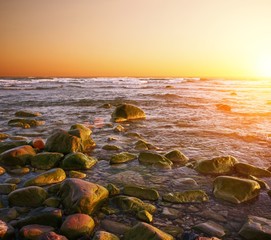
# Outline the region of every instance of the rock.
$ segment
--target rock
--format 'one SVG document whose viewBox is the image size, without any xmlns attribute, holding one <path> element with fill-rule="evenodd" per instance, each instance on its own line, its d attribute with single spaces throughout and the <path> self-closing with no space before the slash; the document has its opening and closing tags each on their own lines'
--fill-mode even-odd
<svg viewBox="0 0 271 240">
<path fill-rule="evenodd" d="M 107 144 L 103 146 L 102 149 L 110 151 L 116 151 L 122 149 L 122 148 L 116 145 Z"/>
<path fill-rule="evenodd" d="M 271 177 L 271 172 L 267 170 L 260 168 L 257 167 L 249 164 L 243 163 L 236 163 L 234 166 L 237 173 L 245 175 L 252 175 L 256 177 Z"/>
<path fill-rule="evenodd" d="M 182 189 L 187 188 L 189 189 L 198 187 L 198 185 L 196 181 L 194 179 L 190 178 L 177 178 L 179 179 L 174 179 L 172 180 L 172 184 L 174 188 L 179 188 L 181 187 Z"/>
<path fill-rule="evenodd" d="M 47 187 L 48 194 L 49 193 L 55 195 L 57 195 L 60 189 L 61 185 L 61 183 L 56 183 L 58 184 L 54 184 Z"/>
<path fill-rule="evenodd" d="M 40 240 L 68 240 L 66 237 L 55 233 L 56 232 L 48 232 L 43 234 L 37 239 Z"/>
<path fill-rule="evenodd" d="M 260 190 L 260 186 L 256 181 L 234 177 L 226 176 L 219 176 L 221 177 L 217 177 L 214 181 L 214 188 L 213 192 L 215 196 L 215 197 L 234 203 L 241 203 L 252 199 L 258 196 Z"/>
<path fill-rule="evenodd" d="M 64 155 L 62 153 L 50 152 L 41 152 L 43 153 L 39 153 L 31 159 L 31 165 L 35 168 L 44 170 L 48 170 L 57 166 L 61 159 Z"/>
<path fill-rule="evenodd" d="M 0 239 L 5 240 L 11 240 L 15 239 L 15 231 L 13 227 L 3 221 L 0 220 Z"/>
<path fill-rule="evenodd" d="M 0 220 L 1 220 L 5 222 L 9 222 L 15 219 L 19 216 L 19 214 L 15 207 L 11 207 L 13 208 L 1 208 L 0 211 Z"/>
<path fill-rule="evenodd" d="M 172 208 L 164 207 L 162 212 L 162 216 L 163 216 L 170 219 L 176 219 L 179 215 L 180 214 L 179 210 Z"/>
<path fill-rule="evenodd" d="M 112 114 L 112 117 L 113 121 L 118 122 L 122 122 L 130 120 L 141 119 L 145 119 L 146 115 L 145 115 L 144 111 L 137 107 L 133 105 L 129 104 L 124 104 L 117 106 L 117 107 Z"/>
<path fill-rule="evenodd" d="M 137 158 L 137 155 L 136 154 L 132 154 L 127 152 L 121 152 L 123 153 L 116 154 L 111 157 L 110 164 L 116 164 L 123 163 L 133 160 Z"/>
<path fill-rule="evenodd" d="M 19 147 L 20 146 L 27 145 L 28 143 L 27 141 L 23 140 L 19 141 L 12 141 L 0 142 L 0 153 L 2 153 L 13 148 Z"/>
<path fill-rule="evenodd" d="M 255 181 L 258 182 L 262 190 L 263 189 L 268 189 L 269 191 L 270 188 L 268 184 L 264 181 L 254 176 L 250 175 L 246 176 L 249 177 L 247 178 Z"/>
<path fill-rule="evenodd" d="M 34 224 L 32 225 L 27 225 L 21 228 L 19 233 L 22 239 L 35 240 L 39 239 L 39 237 L 43 234 L 47 232 L 54 231 L 54 228 L 50 226 L 38 225 L 39 224 Z"/>
<path fill-rule="evenodd" d="M 231 107 L 229 105 L 223 104 L 216 104 L 217 109 L 223 111 L 227 112 L 231 112 Z"/>
<path fill-rule="evenodd" d="M 49 197 L 51 198 L 47 198 L 43 203 L 43 205 L 48 206 L 46 207 L 51 207 L 58 208 L 60 204 L 60 199 L 56 197 Z"/>
<path fill-rule="evenodd" d="M 133 138 L 141 139 L 142 138 L 141 134 L 134 132 L 129 132 L 125 134 L 125 136 Z"/>
<path fill-rule="evenodd" d="M 71 178 L 65 180 L 61 185 L 59 193 L 61 200 L 63 206 L 66 212 L 70 214 L 73 213 L 81 213 L 90 214 L 94 212 L 103 202 L 103 201 L 107 199 L 109 193 L 108 193 L 107 189 L 97 184 L 96 184 L 79 179 Z"/>
<path fill-rule="evenodd" d="M 135 149 L 138 150 L 154 150 L 158 148 L 153 145 L 145 141 L 140 139 L 141 140 L 138 140 L 135 144 Z"/>
<path fill-rule="evenodd" d="M 45 123 L 44 121 L 40 121 L 33 119 L 29 119 L 19 118 L 17 119 L 13 119 L 8 122 L 8 125 L 14 127 L 18 127 L 27 128 L 36 127 L 42 125 L 46 124 Z"/>
<path fill-rule="evenodd" d="M 154 205 L 147 203 L 146 203 L 139 199 L 135 197 L 121 196 L 117 196 L 110 199 L 110 205 L 111 205 L 122 211 L 127 212 L 133 213 L 137 213 L 138 211 L 145 210 L 151 213 L 151 214 L 155 212 L 156 211 L 156 207 Z"/>
<path fill-rule="evenodd" d="M 30 172 L 30 169 L 27 167 L 21 167 L 17 166 L 19 167 L 16 166 L 15 168 L 8 169 L 8 173 L 12 174 L 21 175 L 26 174 Z"/>
<path fill-rule="evenodd" d="M 61 234 L 65 235 L 68 239 L 73 240 L 75 240 L 81 237 L 89 237 L 93 230 L 95 226 L 93 219 L 89 216 L 85 214 L 83 214 L 77 213 L 79 214 L 74 214 L 67 217 L 61 226 L 60 230 Z"/>
<path fill-rule="evenodd" d="M 208 222 L 201 223 L 197 225 L 196 224 L 193 228 L 198 231 L 202 232 L 211 236 L 219 237 L 220 238 L 226 235 L 226 229 L 220 225 L 212 221 L 206 221 Z"/>
<path fill-rule="evenodd" d="M 120 189 L 113 184 L 109 183 L 111 184 L 108 184 L 106 188 L 107 188 L 108 191 L 110 196 L 112 196 L 120 194 Z"/>
<path fill-rule="evenodd" d="M 51 184 L 56 183 L 62 182 L 66 177 L 65 171 L 63 169 L 59 168 L 54 168 L 38 175 L 28 180 L 24 183 L 24 186 L 43 186 Z"/>
<path fill-rule="evenodd" d="M 97 160 L 96 159 L 79 152 L 75 152 L 77 153 L 71 153 L 65 156 L 65 157 L 61 164 L 61 167 L 66 170 L 86 170 L 92 168 L 97 162 Z"/>
<path fill-rule="evenodd" d="M 36 207 L 41 206 L 44 201 L 47 197 L 47 192 L 43 188 L 35 186 L 31 186 L 29 187 L 21 188 L 14 191 L 9 194 L 8 197 L 9 205 L 13 206 L 30 207 Z"/>
<path fill-rule="evenodd" d="M 122 183 L 133 185 L 145 185 L 145 182 L 141 174 L 135 171 L 128 170 L 126 171 L 120 172 L 116 174 L 112 175 L 108 177 L 108 180 L 115 183 L 124 184 Z"/>
<path fill-rule="evenodd" d="M 22 218 L 17 221 L 16 227 L 21 228 L 24 226 L 28 225 L 37 224 L 42 225 L 51 226 L 56 228 L 59 227 L 62 221 L 62 212 L 60 209 L 49 207 L 45 207 L 47 208 L 37 208 L 31 211 L 26 217 Z"/>
<path fill-rule="evenodd" d="M 266 193 L 268 193 L 269 197 L 271 197 L 271 190 L 270 190 Z"/>
<path fill-rule="evenodd" d="M 183 165 L 183 166 L 188 162 L 189 158 L 184 155 L 183 153 L 178 150 L 173 150 L 171 151 L 166 154 L 165 155 L 166 158 L 170 160 L 170 161 L 174 163 Z"/>
<path fill-rule="evenodd" d="M 0 196 L 1 194 L 6 195 L 15 190 L 17 186 L 15 185 L 17 184 L 2 183 L 4 184 L 0 184 Z"/>
<path fill-rule="evenodd" d="M 108 109 L 112 107 L 113 106 L 109 103 L 106 103 L 102 105 L 101 104 L 100 108 L 104 108 Z"/>
<path fill-rule="evenodd" d="M 74 152 L 80 152 L 84 151 L 88 148 L 96 146 L 95 145 L 91 138 L 89 141 L 84 140 L 81 138 L 77 136 L 72 135 L 72 133 L 76 135 L 77 131 L 73 131 L 70 133 L 63 130 L 56 130 L 54 133 L 47 138 L 45 146 L 45 149 L 50 152 L 59 152 L 65 154 L 71 153 Z"/>
<path fill-rule="evenodd" d="M 159 193 L 155 189 L 142 187 L 134 186 L 125 186 L 123 190 L 124 194 L 127 195 L 135 197 L 142 199 L 155 201 L 158 200 L 159 196 Z"/>
<path fill-rule="evenodd" d="M 93 240 L 119 240 L 119 238 L 115 235 L 111 233 L 103 231 L 97 231 L 92 239 Z"/>
<path fill-rule="evenodd" d="M 32 140 L 30 144 L 31 144 L 32 147 L 37 149 L 42 150 L 45 148 L 45 141 L 43 139 L 39 138 L 36 138 Z"/>
<path fill-rule="evenodd" d="M 122 223 L 117 222 L 110 220 L 109 220 L 106 219 L 101 221 L 101 227 L 107 231 L 109 231 L 115 234 L 123 235 L 123 234 L 131 229 L 130 227 Z"/>
<path fill-rule="evenodd" d="M 82 139 L 82 140 L 86 140 L 89 139 L 89 138 L 92 133 L 91 129 L 90 129 L 84 125 L 82 124 L 75 124 L 70 127 L 70 132 L 74 130 L 80 130 L 80 131 L 76 133 L 78 134 L 77 137 L 78 137 Z"/>
<path fill-rule="evenodd" d="M 125 130 L 125 128 L 121 125 L 116 125 L 118 126 L 114 127 L 113 131 L 118 133 L 119 132 L 124 132 Z"/>
<path fill-rule="evenodd" d="M 204 210 L 198 213 L 198 217 L 199 215 L 202 219 L 202 217 L 208 220 L 212 220 L 216 222 L 225 222 L 223 223 L 227 222 L 227 220 L 224 216 L 220 214 L 216 211 L 214 211 L 210 209 L 205 209 L 207 210 Z"/>
<path fill-rule="evenodd" d="M 130 239 L 137 240 L 147 239 L 150 240 L 173 240 L 174 238 L 170 235 L 149 224 L 141 222 L 139 222 L 139 223 L 132 227 L 124 236 L 123 240 L 132 240 Z"/>
<path fill-rule="evenodd" d="M 141 164 L 146 164 L 151 165 L 156 167 L 167 168 L 171 168 L 172 162 L 170 160 L 163 156 L 159 154 L 151 152 L 141 152 L 139 155 L 138 159 Z"/>
<path fill-rule="evenodd" d="M 235 157 L 229 156 L 224 156 L 220 157 L 216 157 L 210 160 L 205 160 L 197 162 L 194 168 L 197 171 L 200 173 L 205 174 L 212 174 L 216 175 L 227 174 L 232 173 L 234 170 L 234 165 L 238 162 Z"/>
<path fill-rule="evenodd" d="M 153 217 L 149 212 L 145 210 L 140 210 L 142 211 L 137 212 L 137 218 L 142 221 L 149 223 L 151 223 L 153 221 Z"/>
<path fill-rule="evenodd" d="M 3 167 L 0 166 L 0 175 L 3 175 L 6 171 Z"/>
<path fill-rule="evenodd" d="M 3 140 L 9 138 L 9 135 L 5 133 L 1 133 L 0 131 L 0 140 Z"/>
<path fill-rule="evenodd" d="M 16 117 L 37 117 L 41 116 L 41 113 L 37 112 L 23 111 L 23 110 L 21 111 L 17 111 L 15 114 Z"/>
<path fill-rule="evenodd" d="M 4 183 L 19 184 L 21 181 L 21 179 L 19 178 L 7 178 L 4 182 Z"/>
<path fill-rule="evenodd" d="M 71 170 L 69 173 L 69 177 L 72 178 L 77 178 L 81 179 L 86 177 L 86 174 L 82 172 L 76 171 Z"/>
<path fill-rule="evenodd" d="M 271 220 L 262 217 L 252 216 L 248 216 L 248 219 L 246 223 L 244 224 L 239 232 L 239 236 L 240 235 L 246 239 L 249 240 L 270 240 L 271 238 Z"/>
<path fill-rule="evenodd" d="M 24 145 L 6 151 L 0 154 L 0 163 L 7 166 L 17 166 L 15 165 L 23 166 L 28 162 L 30 161 L 32 157 L 36 155 L 36 153 L 34 149 L 29 145 Z"/>
<path fill-rule="evenodd" d="M 164 197 L 162 197 L 164 201 L 175 203 L 181 203 L 200 202 L 204 202 L 209 201 L 209 197 L 208 196 L 204 191 L 200 190 L 188 190 L 183 192 L 179 192 L 169 193 L 162 196 Z"/>
</svg>

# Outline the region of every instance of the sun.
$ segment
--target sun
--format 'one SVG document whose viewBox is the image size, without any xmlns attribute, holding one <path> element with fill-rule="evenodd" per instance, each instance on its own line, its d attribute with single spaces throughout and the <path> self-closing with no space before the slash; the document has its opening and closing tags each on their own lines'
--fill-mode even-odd
<svg viewBox="0 0 271 240">
<path fill-rule="evenodd" d="M 257 68 L 258 76 L 260 77 L 267 78 L 271 78 L 271 55 L 267 55 L 260 58 L 260 59 L 257 65 L 258 65 Z"/>
</svg>

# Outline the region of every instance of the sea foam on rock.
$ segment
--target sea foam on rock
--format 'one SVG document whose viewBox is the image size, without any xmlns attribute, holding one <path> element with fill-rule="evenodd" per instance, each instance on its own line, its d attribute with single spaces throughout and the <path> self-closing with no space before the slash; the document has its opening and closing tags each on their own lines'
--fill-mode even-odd
<svg viewBox="0 0 271 240">
<path fill-rule="evenodd" d="M 118 122 L 122 122 L 130 120 L 139 119 L 144 119 L 146 116 L 143 110 L 138 107 L 131 104 L 122 104 L 118 106 L 117 106 L 113 113 L 112 112 L 112 117 L 113 121 Z"/>
</svg>

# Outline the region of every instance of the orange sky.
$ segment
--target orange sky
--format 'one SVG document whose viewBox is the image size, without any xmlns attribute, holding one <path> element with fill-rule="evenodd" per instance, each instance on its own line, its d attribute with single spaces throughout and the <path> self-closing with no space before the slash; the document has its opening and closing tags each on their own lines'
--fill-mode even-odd
<svg viewBox="0 0 271 240">
<path fill-rule="evenodd" d="M 234 78 L 257 77 L 271 77 L 271 0 L 101 0 L 0 0 L 0 76 L 168 76 L 219 77 Z"/>
</svg>

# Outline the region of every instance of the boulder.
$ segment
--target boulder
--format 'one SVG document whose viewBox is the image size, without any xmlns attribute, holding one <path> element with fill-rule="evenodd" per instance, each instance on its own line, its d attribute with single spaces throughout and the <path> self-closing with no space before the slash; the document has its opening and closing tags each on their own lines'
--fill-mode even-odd
<svg viewBox="0 0 271 240">
<path fill-rule="evenodd" d="M 135 149 L 138 150 L 154 150 L 158 148 L 153 145 L 141 139 L 139 140 L 135 143 Z"/>
<path fill-rule="evenodd" d="M 95 226 L 93 219 L 89 216 L 85 214 L 77 213 L 78 214 L 74 214 L 67 217 L 61 226 L 60 230 L 61 234 L 65 235 L 68 239 L 73 240 L 80 239 L 78 238 L 85 237 L 89 237 L 91 234 Z"/>
<path fill-rule="evenodd" d="M 47 197 L 47 192 L 43 188 L 35 186 L 31 186 L 29 187 L 21 188 L 14 191 L 9 194 L 8 197 L 9 205 L 13 206 L 28 207 L 36 207 L 41 206 L 44 201 Z"/>
<path fill-rule="evenodd" d="M 171 161 L 176 164 L 184 165 L 188 162 L 189 158 L 184 155 L 183 153 L 178 150 L 173 150 L 171 151 L 166 154 L 165 153 L 165 157 Z"/>
<path fill-rule="evenodd" d="M 37 240 L 43 234 L 47 232 L 54 231 L 54 228 L 50 226 L 39 225 L 37 224 L 33 224 L 31 225 L 27 225 L 21 228 L 19 234 L 22 239 L 33 240 Z"/>
<path fill-rule="evenodd" d="M 239 232 L 239 236 L 240 234 L 244 239 L 249 240 L 270 240 L 271 238 L 271 219 L 267 219 L 262 217 L 252 216 L 248 216 L 247 222 L 244 224 Z"/>
<path fill-rule="evenodd" d="M 66 155 L 61 164 L 61 167 L 66 170 L 85 170 L 89 169 L 94 166 L 97 162 L 97 160 L 96 159 L 79 152 L 75 152 L 77 153 L 71 153 L 67 155 Z"/>
<path fill-rule="evenodd" d="M 122 122 L 130 120 L 139 119 L 145 119 L 146 115 L 145 115 L 144 111 L 137 107 L 133 105 L 129 104 L 122 104 L 118 106 L 117 106 L 113 113 L 112 112 L 112 117 L 113 121 L 118 122 Z"/>
<path fill-rule="evenodd" d="M 138 159 L 141 164 L 145 164 L 150 165 L 157 167 L 166 168 L 171 168 L 172 162 L 170 160 L 163 156 L 159 154 L 151 152 L 141 152 L 139 155 Z"/>
<path fill-rule="evenodd" d="M 127 225 L 119 222 L 106 219 L 105 219 L 101 221 L 101 225 L 102 229 L 107 230 L 105 231 L 110 231 L 110 232 L 115 234 L 122 235 L 126 232 L 132 228 Z"/>
<path fill-rule="evenodd" d="M 112 156 L 110 160 L 110 164 L 116 164 L 123 163 L 133 160 L 137 158 L 137 155 L 136 154 L 132 154 L 127 152 L 121 152 L 123 153 L 116 154 Z"/>
<path fill-rule="evenodd" d="M 62 153 L 50 152 L 41 152 L 43 153 L 39 153 L 31 159 L 31 165 L 35 168 L 43 170 L 48 170 L 52 168 L 57 166 L 61 159 L 64 155 Z"/>
<path fill-rule="evenodd" d="M 37 112 L 33 112 L 21 110 L 22 111 L 17 111 L 15 114 L 16 117 L 37 117 L 41 116 L 41 113 Z"/>
<path fill-rule="evenodd" d="M 38 175 L 28 180 L 24 183 L 24 186 L 43 186 L 51 184 L 56 183 L 62 182 L 66 177 L 65 171 L 63 169 L 59 168 L 54 168 Z"/>
<path fill-rule="evenodd" d="M 140 222 L 137 224 L 128 231 L 124 236 L 123 240 L 140 240 L 144 239 L 153 240 L 173 240 L 174 238 L 170 235 L 149 224 L 147 223 Z"/>
<path fill-rule="evenodd" d="M 109 193 L 107 189 L 99 185 L 79 179 L 74 178 L 70 178 L 65 180 L 61 185 L 59 193 L 61 200 L 63 206 L 66 212 L 70 214 L 73 213 L 81 213 L 90 214 L 94 212 L 103 202 L 103 201 L 107 199 Z"/>
<path fill-rule="evenodd" d="M 69 172 L 69 177 L 72 178 L 80 178 L 81 179 L 86 177 L 86 174 L 82 172 L 77 171 L 73 171 L 73 170 Z"/>
<path fill-rule="evenodd" d="M 81 139 L 84 150 L 92 148 L 95 146 L 95 143 L 91 137 L 92 132 L 89 128 L 82 124 L 73 124 L 68 132 L 68 133 Z"/>
<path fill-rule="evenodd" d="M 54 133 L 47 138 L 45 146 L 45 149 L 50 152 L 59 152 L 65 154 L 71 153 L 74 152 L 80 152 L 84 151 L 91 146 L 92 147 L 96 146 L 95 145 L 91 138 L 87 143 L 81 138 L 75 133 L 78 131 L 71 131 L 71 133 L 63 130 L 55 130 Z"/>
<path fill-rule="evenodd" d="M 176 203 L 180 203 L 203 202 L 209 201 L 209 197 L 208 196 L 204 191 L 200 190 L 186 190 L 188 191 L 180 192 L 168 193 L 164 195 L 163 196 L 163 200 L 169 202 Z"/>
<path fill-rule="evenodd" d="M 13 227 L 5 222 L 1 220 L 0 221 L 0 239 L 5 240 L 11 240 L 15 239 L 15 231 Z"/>
<path fill-rule="evenodd" d="M 193 227 L 194 229 L 200 232 L 202 232 L 208 235 L 221 238 L 225 236 L 226 234 L 226 229 L 220 225 L 212 221 L 208 221 L 203 223 L 198 224 Z"/>
<path fill-rule="evenodd" d="M 15 178 L 12 177 L 11 178 L 7 178 L 4 182 L 5 183 L 15 184 L 19 184 L 21 181 L 21 179 L 17 177 L 13 177 Z"/>
<path fill-rule="evenodd" d="M 58 208 L 60 204 L 60 199 L 57 197 L 49 197 L 51 198 L 47 198 L 43 203 L 43 205 L 48 206 L 46 207 L 51 207 Z"/>
<path fill-rule="evenodd" d="M 208 160 L 198 161 L 194 167 L 197 172 L 204 174 L 212 174 L 216 175 L 227 174 L 232 173 L 234 170 L 234 165 L 238 162 L 235 157 L 229 156 L 223 156 L 221 157 L 216 157 L 210 160 Z"/>
<path fill-rule="evenodd" d="M 68 240 L 65 236 L 57 234 L 54 232 L 48 232 L 43 234 L 37 239 L 40 240 Z"/>
<path fill-rule="evenodd" d="M 46 124 L 45 123 L 44 121 L 34 120 L 36 119 L 29 119 L 20 118 L 16 119 L 11 119 L 8 123 L 9 126 L 16 127 L 28 128 L 35 127 L 42 125 Z"/>
<path fill-rule="evenodd" d="M 35 150 L 29 145 L 23 145 L 6 151 L 0 154 L 0 163 L 7 166 L 17 166 L 15 165 L 23 166 L 29 162 L 36 154 Z"/>
<path fill-rule="evenodd" d="M 118 209 L 125 212 L 136 213 L 139 211 L 144 210 L 145 210 L 151 213 L 151 214 L 155 212 L 156 211 L 156 207 L 154 205 L 147 203 L 146 203 L 139 199 L 135 197 L 123 196 L 117 196 L 110 199 L 110 205 L 117 208 Z"/>
<path fill-rule="evenodd" d="M 17 222 L 16 227 L 21 228 L 27 225 L 37 224 L 40 225 L 51 226 L 55 228 L 59 227 L 62 221 L 62 212 L 60 209 L 49 207 L 44 208 L 40 207 L 42 208 L 38 208 L 31 210 L 26 217 L 22 218 L 20 218 Z"/>
<path fill-rule="evenodd" d="M 257 177 L 271 177 L 271 172 L 267 170 L 248 164 L 244 163 L 237 163 L 234 165 L 236 173 L 242 174 L 248 176 L 246 175 L 251 175 Z"/>
<path fill-rule="evenodd" d="M 108 144 L 105 145 L 101 148 L 108 151 L 116 151 L 122 149 L 122 148 L 116 145 Z"/>
<path fill-rule="evenodd" d="M 17 186 L 16 185 L 16 184 L 7 183 L 3 183 L 1 184 L 0 182 L 0 196 L 1 194 L 6 195 L 15 190 Z"/>
<path fill-rule="evenodd" d="M 137 212 L 137 218 L 142 221 L 149 223 L 150 223 L 154 220 L 153 219 L 152 213 L 151 215 L 148 211 L 144 210 L 140 210 L 142 211 Z"/>
<path fill-rule="evenodd" d="M 119 238 L 115 235 L 111 233 L 104 231 L 97 231 L 96 233 L 95 231 L 94 238 L 93 236 L 92 240 L 119 240 Z"/>
<path fill-rule="evenodd" d="M 8 173 L 12 174 L 21 175 L 26 174 L 30 172 L 30 168 L 26 167 L 15 166 L 13 169 L 13 167 L 6 170 L 8 170 Z"/>
<path fill-rule="evenodd" d="M 235 177 L 225 176 L 218 176 L 214 181 L 214 188 L 213 192 L 215 196 L 215 197 L 234 203 L 241 203 L 252 199 L 258 196 L 260 191 L 260 187 L 259 183 L 253 180 L 243 179 Z"/>
<path fill-rule="evenodd" d="M 18 141 L 17 139 L 16 141 L 12 141 L 0 142 L 0 153 L 2 153 L 6 151 L 20 146 L 27 145 L 28 145 L 28 141 L 22 140 Z"/>
<path fill-rule="evenodd" d="M 125 186 L 123 190 L 123 192 L 126 196 L 127 195 L 135 197 L 142 199 L 155 201 L 158 200 L 159 196 L 159 194 L 157 190 L 150 188 L 135 186 Z"/>
<path fill-rule="evenodd" d="M 114 127 L 113 131 L 119 133 L 120 132 L 124 132 L 125 130 L 125 128 L 121 125 L 116 125 L 118 126 Z"/>
<path fill-rule="evenodd" d="M 43 139 L 39 138 L 37 138 L 33 139 L 30 143 L 30 145 L 34 148 L 38 149 L 39 150 L 43 150 L 45 147 L 45 141 Z"/>
<path fill-rule="evenodd" d="M 120 189 L 116 186 L 113 184 L 109 183 L 106 188 L 107 188 L 108 191 L 110 196 L 112 196 L 120 194 Z"/>
</svg>

